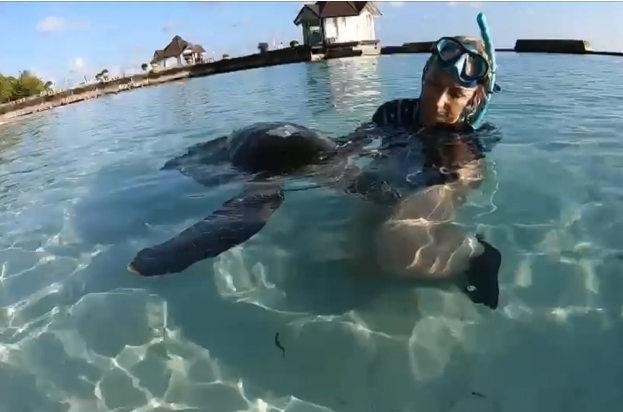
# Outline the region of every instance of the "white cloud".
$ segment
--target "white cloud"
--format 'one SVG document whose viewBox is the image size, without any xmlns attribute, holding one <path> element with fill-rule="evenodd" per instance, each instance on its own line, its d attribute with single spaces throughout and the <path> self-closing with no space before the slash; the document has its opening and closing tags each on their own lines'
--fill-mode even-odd
<svg viewBox="0 0 623 412">
<path fill-rule="evenodd" d="M 395 8 L 399 8 L 403 6 L 405 2 L 395 1 L 397 2 L 391 2 L 391 6 Z"/>
<path fill-rule="evenodd" d="M 46 76 L 42 74 L 39 70 L 31 68 L 27 70 L 29 73 L 41 79 L 44 79 Z"/>
<path fill-rule="evenodd" d="M 448 6 L 455 8 L 463 7 L 468 8 L 477 8 L 482 7 L 483 3 L 482 2 L 462 1 L 450 1 Z"/>
<path fill-rule="evenodd" d="M 250 21 L 250 17 L 248 16 L 243 16 L 239 22 L 232 24 L 232 27 L 240 27 L 247 26 Z"/>
<path fill-rule="evenodd" d="M 66 27 L 69 29 L 80 30 L 86 30 L 90 28 L 90 24 L 86 22 L 75 22 L 77 23 L 72 23 Z"/>
<path fill-rule="evenodd" d="M 70 72 L 75 73 L 80 73 L 84 71 L 86 65 L 84 59 L 81 57 L 76 57 L 69 60 L 68 64 Z"/>
<path fill-rule="evenodd" d="M 89 24 L 83 22 L 69 23 L 64 19 L 60 17 L 54 16 L 47 16 L 38 22 L 36 26 L 36 30 L 41 33 L 49 33 L 57 31 L 72 29 L 80 30 L 89 28 Z"/>
<path fill-rule="evenodd" d="M 163 30 L 165 33 L 172 32 L 180 28 L 180 24 L 178 22 L 174 21 L 169 21 L 163 28 Z"/>
<path fill-rule="evenodd" d="M 99 71 L 106 69 L 108 70 L 108 73 L 109 77 L 116 77 L 120 76 L 123 72 L 121 66 L 117 65 L 110 65 L 112 66 L 108 66 L 100 68 Z"/>
<path fill-rule="evenodd" d="M 62 30 L 66 28 L 66 24 L 65 20 L 59 17 L 53 16 L 48 16 L 38 22 L 36 27 L 37 31 L 45 33 L 50 32 Z"/>
<path fill-rule="evenodd" d="M 142 69 L 140 68 L 131 67 L 123 70 L 122 69 L 122 73 L 126 76 L 132 76 L 134 75 L 142 72 Z"/>
</svg>

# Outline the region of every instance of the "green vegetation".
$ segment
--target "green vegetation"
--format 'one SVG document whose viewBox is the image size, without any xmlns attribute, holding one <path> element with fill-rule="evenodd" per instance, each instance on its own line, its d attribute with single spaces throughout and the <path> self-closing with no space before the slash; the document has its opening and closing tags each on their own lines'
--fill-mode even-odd
<svg viewBox="0 0 623 412">
<path fill-rule="evenodd" d="M 26 70 L 21 72 L 18 77 L 0 75 L 0 103 L 4 103 L 32 96 L 38 95 L 52 86 L 51 82 L 44 82 L 35 75 Z"/>
<path fill-rule="evenodd" d="M 223 54 L 222 57 L 223 61 L 224 60 L 230 59 L 230 58 L 229 54 Z"/>
<path fill-rule="evenodd" d="M 299 44 L 298 41 L 294 40 L 293 40 L 289 43 L 291 48 L 295 48 L 300 45 Z"/>
<path fill-rule="evenodd" d="M 269 49 L 269 47 L 268 43 L 264 42 L 260 42 L 259 44 L 258 42 L 258 49 L 261 54 L 267 53 Z"/>
<path fill-rule="evenodd" d="M 147 71 L 150 66 L 147 63 L 143 63 L 141 66 L 141 68 L 143 71 Z"/>
</svg>

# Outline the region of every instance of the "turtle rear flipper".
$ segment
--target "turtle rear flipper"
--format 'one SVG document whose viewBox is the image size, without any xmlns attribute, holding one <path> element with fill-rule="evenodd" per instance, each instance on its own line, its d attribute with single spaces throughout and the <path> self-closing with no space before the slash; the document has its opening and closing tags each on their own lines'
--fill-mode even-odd
<svg viewBox="0 0 623 412">
<path fill-rule="evenodd" d="M 241 193 L 228 200 L 217 210 L 199 222 L 183 231 L 171 239 L 161 244 L 143 249 L 139 252 L 128 266 L 129 270 L 147 277 L 157 276 L 181 272 L 196 262 L 209 258 L 213 258 L 237 245 L 241 244 L 255 235 L 266 225 L 274 211 L 278 210 L 284 199 L 283 188 L 278 183 L 272 182 L 254 183 Z"/>
</svg>

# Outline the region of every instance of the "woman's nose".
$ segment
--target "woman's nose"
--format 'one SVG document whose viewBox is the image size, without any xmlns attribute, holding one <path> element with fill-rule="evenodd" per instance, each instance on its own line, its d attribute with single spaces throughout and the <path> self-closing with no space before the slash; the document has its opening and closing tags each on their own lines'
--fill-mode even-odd
<svg viewBox="0 0 623 412">
<path fill-rule="evenodd" d="M 437 107 L 438 111 L 442 111 L 445 110 L 448 104 L 448 96 L 446 91 L 444 91 L 444 92 L 440 94 L 437 100 Z"/>
</svg>

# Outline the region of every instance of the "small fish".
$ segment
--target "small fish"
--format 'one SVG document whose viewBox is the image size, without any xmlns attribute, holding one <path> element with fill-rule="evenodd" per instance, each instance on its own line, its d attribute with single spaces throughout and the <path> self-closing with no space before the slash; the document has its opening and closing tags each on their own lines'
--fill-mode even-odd
<svg viewBox="0 0 623 412">
<path fill-rule="evenodd" d="M 285 349 L 281 344 L 279 340 L 279 335 L 278 331 L 275 335 L 274 342 L 275 346 L 281 350 L 282 351 L 282 355 L 285 359 Z"/>
<path fill-rule="evenodd" d="M 473 391 L 472 394 L 472 395 L 477 396 L 482 398 L 486 398 L 486 396 L 478 392 Z"/>
</svg>

